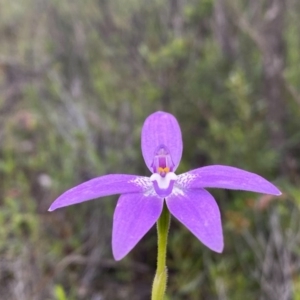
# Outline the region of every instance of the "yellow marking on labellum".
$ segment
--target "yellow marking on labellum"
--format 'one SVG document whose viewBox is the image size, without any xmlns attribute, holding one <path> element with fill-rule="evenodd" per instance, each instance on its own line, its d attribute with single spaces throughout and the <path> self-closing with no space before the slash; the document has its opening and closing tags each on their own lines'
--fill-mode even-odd
<svg viewBox="0 0 300 300">
<path fill-rule="evenodd" d="M 158 169 L 159 173 L 163 172 L 166 173 L 170 172 L 170 168 L 168 167 L 164 167 L 166 168 L 159 167 Z"/>
</svg>

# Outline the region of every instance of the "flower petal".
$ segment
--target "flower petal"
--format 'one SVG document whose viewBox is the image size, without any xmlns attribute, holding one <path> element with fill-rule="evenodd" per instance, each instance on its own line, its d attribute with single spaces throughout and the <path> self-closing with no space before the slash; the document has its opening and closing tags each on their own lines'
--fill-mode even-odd
<svg viewBox="0 0 300 300">
<path fill-rule="evenodd" d="M 158 219 L 162 211 L 164 199 L 156 196 L 146 196 L 140 193 L 133 194 L 125 194 L 120 196 L 114 214 L 112 244 L 114 259 L 120 260 L 129 253 L 132 249 L 155 223 Z"/>
<path fill-rule="evenodd" d="M 173 194 L 167 197 L 166 202 L 168 208 L 172 215 L 173 215 L 184 225 L 206 246 L 212 250 L 219 253 L 223 252 L 223 237 L 220 213 L 217 203 L 210 193 L 203 189 L 199 189 L 197 190 L 186 190 L 185 192 Z"/>
<path fill-rule="evenodd" d="M 145 121 L 142 130 L 141 142 L 142 152 L 145 162 L 150 171 L 153 173 L 152 165 L 156 151 L 158 150 L 160 146 L 165 146 L 168 150 L 174 165 L 173 172 L 177 169 L 181 159 L 183 145 L 182 144 L 182 140 L 181 131 L 178 123 L 175 117 L 169 113 L 161 112 L 155 112 L 148 117 Z"/>
<path fill-rule="evenodd" d="M 141 192 L 147 190 L 152 187 L 152 183 L 148 177 L 144 177 L 133 175 L 115 174 L 107 175 L 95 178 L 90 180 L 70 189 L 64 193 L 54 201 L 48 211 L 52 211 L 58 208 L 80 203 L 85 201 L 94 199 L 100 197 L 116 194 Z"/>
<path fill-rule="evenodd" d="M 178 178 L 178 184 L 189 188 L 221 188 L 237 190 L 243 190 L 274 195 L 281 195 L 281 192 L 271 183 L 262 177 L 256 174 L 240 169 L 228 166 L 217 165 L 213 165 L 196 169 L 180 175 Z"/>
</svg>

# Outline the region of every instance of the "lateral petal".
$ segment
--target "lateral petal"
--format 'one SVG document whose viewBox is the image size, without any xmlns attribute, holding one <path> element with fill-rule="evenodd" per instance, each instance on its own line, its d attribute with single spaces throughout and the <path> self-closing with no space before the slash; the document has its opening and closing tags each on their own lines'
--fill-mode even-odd
<svg viewBox="0 0 300 300">
<path fill-rule="evenodd" d="M 153 173 L 153 162 L 156 151 L 162 146 L 166 147 L 171 157 L 174 167 L 171 171 L 175 172 L 180 162 L 183 148 L 181 131 L 178 123 L 175 117 L 168 113 L 159 111 L 152 114 L 145 120 L 142 130 L 141 140 L 141 144 L 142 152 L 145 162 L 150 171 Z"/>
<path fill-rule="evenodd" d="M 178 184 L 190 188 L 219 188 L 250 191 L 255 192 L 274 195 L 281 195 L 279 189 L 270 182 L 258 175 L 238 168 L 228 166 L 218 165 L 212 165 L 192 170 L 179 176 L 178 177 Z"/>
<path fill-rule="evenodd" d="M 146 196 L 140 193 L 136 193 L 134 194 L 123 194 L 119 199 L 114 214 L 113 224 L 112 245 L 113 253 L 115 260 L 120 260 L 129 253 L 140 240 L 150 229 L 158 219 L 162 211 L 164 199 L 153 195 Z"/>
<path fill-rule="evenodd" d="M 195 190 L 187 190 L 181 193 L 176 193 L 171 195 L 166 198 L 166 203 L 168 208 L 172 215 L 180 221 L 184 225 L 206 246 L 212 250 L 219 253 L 223 252 L 223 237 L 220 213 L 217 203 L 210 193 L 203 189 L 199 189 Z"/>
<path fill-rule="evenodd" d="M 79 203 L 101 197 L 116 194 L 133 193 L 146 191 L 152 187 L 152 183 L 148 177 L 136 176 L 137 175 L 116 174 L 112 174 L 95 178 L 83 183 L 68 190 L 56 199 L 49 208 L 49 212 L 59 208 Z"/>
</svg>

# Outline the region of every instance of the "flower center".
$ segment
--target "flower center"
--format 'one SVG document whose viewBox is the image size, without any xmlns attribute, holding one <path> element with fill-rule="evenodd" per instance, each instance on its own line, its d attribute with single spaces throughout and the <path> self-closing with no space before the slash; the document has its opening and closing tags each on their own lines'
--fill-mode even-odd
<svg viewBox="0 0 300 300">
<path fill-rule="evenodd" d="M 166 146 L 160 145 L 155 152 L 153 162 L 151 167 L 153 168 L 153 173 L 150 179 L 152 181 L 154 189 L 157 195 L 161 197 L 166 197 L 172 193 L 173 188 L 174 184 L 177 179 L 177 175 L 172 172 L 174 168 L 174 164 L 172 160 L 171 156 Z"/>
<path fill-rule="evenodd" d="M 154 189 L 157 195 L 161 197 L 166 197 L 172 193 L 173 188 L 174 184 L 177 179 L 177 175 L 176 174 L 172 172 L 168 172 L 163 178 L 159 173 L 155 173 L 151 175 L 150 180 L 152 181 Z"/>
<path fill-rule="evenodd" d="M 174 165 L 172 161 L 171 157 L 168 150 L 164 145 L 160 145 L 157 149 L 155 153 L 152 165 L 153 171 L 154 173 L 158 173 L 160 176 L 164 177 L 170 172 L 172 172 Z"/>
</svg>

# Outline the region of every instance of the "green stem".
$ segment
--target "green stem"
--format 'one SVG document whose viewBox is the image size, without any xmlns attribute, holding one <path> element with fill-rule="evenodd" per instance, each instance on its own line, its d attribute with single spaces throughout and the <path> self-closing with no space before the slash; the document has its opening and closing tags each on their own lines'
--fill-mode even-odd
<svg viewBox="0 0 300 300">
<path fill-rule="evenodd" d="M 170 214 L 165 203 L 163 209 L 163 210 L 157 222 L 158 245 L 157 264 L 157 268 L 153 283 L 151 300 L 163 300 L 165 294 L 167 281 L 166 253 L 167 247 L 167 242 L 168 234 L 170 223 Z"/>
</svg>

